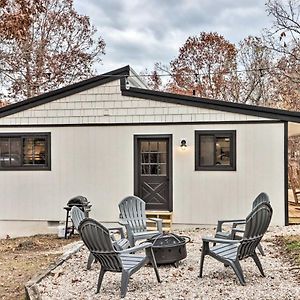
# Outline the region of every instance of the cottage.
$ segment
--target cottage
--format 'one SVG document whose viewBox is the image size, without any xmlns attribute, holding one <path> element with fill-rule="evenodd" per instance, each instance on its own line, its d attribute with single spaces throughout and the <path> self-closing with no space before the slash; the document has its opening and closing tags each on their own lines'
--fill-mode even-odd
<svg viewBox="0 0 300 300">
<path fill-rule="evenodd" d="M 0 237 L 48 232 L 66 218 L 63 208 L 69 199 L 80 194 L 86 196 L 93 206 L 91 215 L 102 222 L 112 223 L 118 220 L 118 202 L 127 195 L 136 194 L 146 201 L 148 210 L 169 213 L 173 218 L 173 224 L 178 226 L 215 224 L 219 218 L 234 218 L 246 215 L 255 196 L 263 190 L 269 194 L 274 209 L 273 224 L 288 224 L 287 138 L 289 134 L 299 133 L 300 113 L 160 92 L 149 90 L 128 65 L 113 71 L 0 109 L 0 184 L 1 188 Z"/>
</svg>

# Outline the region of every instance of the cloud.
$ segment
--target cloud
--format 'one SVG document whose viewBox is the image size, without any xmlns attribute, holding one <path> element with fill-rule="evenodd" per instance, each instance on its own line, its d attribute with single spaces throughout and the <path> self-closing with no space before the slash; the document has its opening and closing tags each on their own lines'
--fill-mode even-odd
<svg viewBox="0 0 300 300">
<path fill-rule="evenodd" d="M 249 35 L 259 35 L 262 29 L 271 25 L 264 7 L 264 1 L 260 0 L 213 0 L 133 0 L 129 1 L 115 0 L 87 0 L 83 1 L 75 0 L 74 5 L 78 12 L 89 16 L 92 24 L 96 26 L 99 32 L 106 42 L 106 54 L 103 60 L 103 65 L 97 69 L 100 73 L 129 64 L 138 72 L 145 68 L 152 69 L 154 63 L 158 61 L 166 64 L 177 56 L 179 47 L 181 47 L 189 36 L 198 34 L 203 31 L 212 32 L 217 32 L 233 43 L 237 43 Z"/>
</svg>

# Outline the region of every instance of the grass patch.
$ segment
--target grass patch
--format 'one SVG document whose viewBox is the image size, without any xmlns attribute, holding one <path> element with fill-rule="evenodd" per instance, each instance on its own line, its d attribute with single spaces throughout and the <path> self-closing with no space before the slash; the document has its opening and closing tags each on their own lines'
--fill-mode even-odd
<svg viewBox="0 0 300 300">
<path fill-rule="evenodd" d="M 283 238 L 283 241 L 288 254 L 295 263 L 296 265 L 300 266 L 300 235 L 296 235 L 294 236 L 287 236 Z"/>
<path fill-rule="evenodd" d="M 287 260 L 288 260 L 291 265 L 300 268 L 300 235 L 291 235 L 287 236 L 276 236 L 275 240 L 273 241 L 280 247 L 279 250 L 279 254 Z"/>
</svg>

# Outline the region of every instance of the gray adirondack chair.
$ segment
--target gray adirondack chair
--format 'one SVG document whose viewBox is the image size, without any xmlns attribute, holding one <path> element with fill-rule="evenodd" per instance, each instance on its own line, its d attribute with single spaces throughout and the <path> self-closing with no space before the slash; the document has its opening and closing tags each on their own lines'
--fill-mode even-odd
<svg viewBox="0 0 300 300">
<path fill-rule="evenodd" d="M 244 228 L 241 228 L 241 226 L 244 226 L 246 221 L 245 219 L 233 219 L 231 220 L 219 220 L 217 224 L 216 235 L 215 233 L 215 238 L 228 239 L 239 239 L 243 238 L 241 236 L 244 232 Z M 256 208 L 255 207 L 261 203 L 270 203 L 269 197 L 266 193 L 262 192 L 255 199 L 252 204 L 252 210 Z M 227 223 L 232 223 L 232 227 L 231 227 L 230 231 L 223 231 L 222 225 Z M 258 247 L 259 252 L 264 256 L 265 255 L 262 247 L 260 243 Z"/>
<path fill-rule="evenodd" d="M 134 246 L 136 241 L 138 240 L 151 238 L 156 235 L 162 233 L 162 219 L 158 218 L 146 218 L 145 211 L 145 202 L 137 196 L 129 196 L 121 200 L 119 204 L 120 218 L 119 223 L 125 226 L 127 233 L 127 237 L 129 241 L 131 246 Z M 147 230 L 146 223 L 147 221 L 151 221 L 156 223 L 157 231 L 151 231 Z"/>
<path fill-rule="evenodd" d="M 121 250 L 126 249 L 130 247 L 129 241 L 125 238 L 125 235 L 122 227 L 112 227 L 114 228 L 109 228 L 110 236 L 112 240 L 114 248 L 117 250 Z M 78 232 L 79 225 L 82 220 L 86 218 L 85 214 L 82 210 L 75 206 L 73 206 L 70 212 L 70 216 L 74 226 Z M 92 264 L 95 259 L 91 252 L 88 258 L 87 267 L 88 271 L 90 269 Z M 121 239 L 116 239 L 115 234 L 119 234 L 120 238 Z"/>
<path fill-rule="evenodd" d="M 241 240 L 236 240 L 213 238 L 206 237 L 202 238 L 203 244 L 200 265 L 200 272 L 199 276 L 202 277 L 204 260 L 205 256 L 208 255 L 216 259 L 221 262 L 226 266 L 231 266 L 233 269 L 239 280 L 242 285 L 246 284 L 242 269 L 239 261 L 246 258 L 251 257 L 254 261 L 263 277 L 265 277 L 261 263 L 257 255 L 255 250 L 267 230 L 271 220 L 272 214 L 272 208 L 269 203 L 262 203 L 257 206 L 252 211 L 246 218 L 245 229 L 244 234 Z M 217 245 L 210 247 L 210 242 Z"/>
<path fill-rule="evenodd" d="M 121 298 L 126 296 L 129 279 L 132 275 L 149 262 L 151 263 L 155 271 L 157 281 L 161 283 L 151 243 L 144 243 L 138 246 L 124 250 L 118 251 L 114 248 L 110 237 L 109 230 L 96 221 L 90 218 L 86 218 L 79 224 L 79 231 L 83 241 L 87 247 L 101 265 L 101 269 L 99 275 L 96 293 L 99 293 L 104 275 L 107 271 L 112 272 L 118 272 L 122 273 L 121 282 Z M 150 248 L 150 256 L 137 254 L 132 254 L 142 249 Z"/>
</svg>

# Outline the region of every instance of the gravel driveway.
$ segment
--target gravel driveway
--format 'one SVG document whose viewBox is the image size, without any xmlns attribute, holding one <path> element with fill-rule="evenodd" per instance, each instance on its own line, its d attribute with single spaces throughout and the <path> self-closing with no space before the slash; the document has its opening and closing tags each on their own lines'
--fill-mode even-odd
<svg viewBox="0 0 300 300">
<path fill-rule="evenodd" d="M 262 243 L 266 256 L 259 255 L 266 275 L 265 279 L 261 276 L 251 257 L 241 262 L 247 284 L 246 286 L 241 286 L 231 268 L 226 268 L 219 262 L 207 256 L 204 263 L 203 279 L 198 278 L 201 242 L 201 236 L 208 236 L 213 234 L 213 229 L 197 229 L 189 231 L 179 232 L 192 238 L 192 243 L 187 244 L 188 257 L 182 261 L 177 269 L 170 265 L 160 266 L 159 270 L 162 283 L 157 283 L 154 271 L 151 267 L 143 268 L 133 275 L 129 283 L 126 299 L 148 300 L 153 299 L 226 299 L 274 299 L 278 300 L 291 299 L 300 299 L 300 270 L 293 267 L 283 260 L 277 247 L 273 242 L 275 235 L 289 235 L 300 234 L 300 226 L 291 226 L 287 227 L 273 227 L 264 237 Z M 61 266 L 56 269 L 39 283 L 38 288 L 43 300 L 54 299 L 99 299 L 120 299 L 120 274 L 106 272 L 99 295 L 95 293 L 99 270 L 99 264 L 93 264 L 92 270 L 86 271 L 87 250 L 84 246 L 79 252 L 75 254 Z"/>
</svg>

